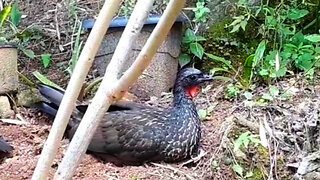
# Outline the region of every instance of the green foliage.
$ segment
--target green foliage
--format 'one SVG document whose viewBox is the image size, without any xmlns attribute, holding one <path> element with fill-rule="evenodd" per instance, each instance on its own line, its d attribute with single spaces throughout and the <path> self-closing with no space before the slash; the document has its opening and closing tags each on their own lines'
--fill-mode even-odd
<svg viewBox="0 0 320 180">
<path fill-rule="evenodd" d="M 76 30 L 77 31 L 76 34 L 76 40 L 75 40 L 72 52 L 72 56 L 70 61 L 69 64 L 69 68 L 68 66 L 67 70 L 71 75 L 75 67 L 77 62 L 80 55 L 81 50 L 83 42 L 84 41 L 80 41 L 81 30 L 82 24 L 80 21 L 76 20 L 75 22 L 74 29 L 73 28 L 74 33 L 73 33 L 74 35 Z"/>
<path fill-rule="evenodd" d="M 251 132 L 247 131 L 248 132 L 241 133 L 238 138 L 237 138 L 233 144 L 233 152 L 235 155 L 235 157 L 243 157 L 245 160 L 246 154 L 245 156 L 245 152 L 249 150 L 249 146 L 257 147 L 261 144 L 259 139 L 258 137 L 260 136 L 252 134 Z M 235 162 L 237 161 L 235 160 L 233 165 L 232 168 L 235 173 L 244 178 L 249 178 L 254 176 L 252 169 L 245 172 L 246 171 L 244 167 L 239 163 Z"/>
<path fill-rule="evenodd" d="M 238 86 L 231 84 L 229 84 L 226 89 L 226 94 L 227 98 L 233 98 L 237 97 L 240 92 L 240 90 Z"/>
<path fill-rule="evenodd" d="M 199 58 L 200 59 L 202 58 L 204 53 L 204 49 L 200 43 L 198 42 L 203 41 L 207 40 L 203 37 L 195 34 L 192 30 L 188 28 L 185 32 L 182 42 L 185 47 L 187 47 L 187 53 L 184 53 L 180 55 L 179 62 L 181 66 L 188 64 L 190 62 L 191 58 L 189 54 L 191 54 Z"/>
<path fill-rule="evenodd" d="M 40 37 L 38 29 L 34 28 L 35 27 L 30 26 L 24 29 L 19 29 L 19 25 L 21 21 L 22 14 L 19 10 L 18 5 L 17 3 L 13 3 L 15 4 L 5 6 L 1 12 L 0 13 L 0 42 L 12 42 L 16 44 L 19 50 L 20 50 L 28 57 L 32 59 L 35 58 L 34 52 L 30 49 L 26 49 L 26 46 L 30 40 L 35 39 L 39 39 Z"/>
<path fill-rule="evenodd" d="M 51 59 L 51 54 L 41 54 L 41 59 L 44 67 L 47 68 L 49 66 Z"/>
<path fill-rule="evenodd" d="M 10 5 L 5 7 L 1 10 L 0 15 L 0 27 L 2 27 L 4 22 L 7 18 L 11 10 L 11 6 Z"/>
<path fill-rule="evenodd" d="M 61 87 L 50 80 L 45 76 L 40 73 L 41 72 L 35 71 L 34 70 L 33 74 L 41 83 L 54 87 L 59 88 L 57 89 L 62 89 Z"/>
<path fill-rule="evenodd" d="M 233 22 L 229 25 L 231 33 L 237 33 L 241 31 L 246 31 L 247 24 L 252 24 L 259 34 L 256 37 L 260 42 L 257 48 L 253 60 L 251 55 L 246 59 L 242 79 L 245 84 L 250 84 L 253 76 L 256 74 L 268 81 L 284 76 L 288 73 L 298 72 L 302 71 L 306 74 L 311 74 L 317 66 L 317 59 L 320 55 L 320 47 L 319 49 L 320 36 L 319 32 L 314 32 L 314 28 L 310 28 L 316 25 L 317 16 L 313 21 L 309 21 L 312 16 L 313 12 L 318 13 L 316 9 L 306 3 L 302 3 L 298 0 L 288 1 L 273 1 L 272 4 L 267 1 L 260 1 L 265 4 L 258 6 L 249 6 L 247 0 L 239 0 L 237 4 L 238 11 L 238 15 L 235 16 Z"/>
<path fill-rule="evenodd" d="M 205 23 L 207 20 L 208 16 L 210 12 L 210 9 L 205 6 L 205 2 L 200 2 L 200 1 L 196 3 L 196 8 L 193 9 L 194 13 L 194 17 L 193 21 L 197 23 L 200 22 Z"/>
<path fill-rule="evenodd" d="M 204 54 L 205 54 L 205 50 L 201 44 L 202 41 L 206 41 L 207 40 L 203 36 L 197 35 L 195 31 L 189 28 L 187 28 L 183 37 L 182 44 L 183 48 L 183 53 L 180 54 L 179 59 L 179 63 L 182 67 L 183 66 L 191 62 L 191 60 L 195 57 L 202 59 Z M 194 13 L 194 17 L 193 22 L 194 22 L 196 27 L 201 23 L 207 22 L 208 14 L 210 11 L 206 6 L 205 2 L 200 0 L 196 2 L 196 7 L 192 8 L 192 9 Z"/>
<path fill-rule="evenodd" d="M 10 13 L 11 21 L 14 26 L 18 26 L 18 25 L 20 22 L 22 14 L 19 10 L 18 8 L 18 4 L 16 3 L 15 2 L 12 6 L 11 12 Z"/>
<path fill-rule="evenodd" d="M 245 149 L 247 149 L 250 143 L 251 143 L 256 146 L 256 145 L 260 144 L 260 140 L 257 138 L 260 136 L 252 134 L 251 132 L 247 131 L 247 132 L 240 134 L 238 138 L 236 139 L 234 143 L 234 147 L 233 151 L 236 153 L 240 151 L 241 151 L 242 146 Z"/>
</svg>

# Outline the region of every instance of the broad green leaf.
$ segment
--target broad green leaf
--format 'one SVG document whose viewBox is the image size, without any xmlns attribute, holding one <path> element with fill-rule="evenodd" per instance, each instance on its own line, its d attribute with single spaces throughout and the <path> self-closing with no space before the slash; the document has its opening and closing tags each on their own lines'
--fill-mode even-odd
<svg viewBox="0 0 320 180">
<path fill-rule="evenodd" d="M 253 67 L 254 57 L 255 59 L 255 54 L 251 54 L 253 55 L 248 56 L 245 61 L 243 69 L 242 79 L 244 84 L 246 85 L 250 84 L 252 76 Z"/>
<path fill-rule="evenodd" d="M 46 69 L 49 65 L 51 60 L 51 54 L 41 54 L 41 59 L 44 66 Z"/>
<path fill-rule="evenodd" d="M 35 57 L 35 55 L 33 51 L 29 49 L 23 49 L 25 48 L 21 49 L 25 55 L 32 59 L 36 58 Z"/>
<path fill-rule="evenodd" d="M 233 171 L 234 171 L 241 176 L 243 176 L 243 167 L 237 164 L 234 164 L 232 167 Z"/>
<path fill-rule="evenodd" d="M 7 18 L 11 10 L 11 6 L 9 5 L 7 6 L 6 6 L 1 10 L 0 15 L 0 26 L 1 28 L 4 22 Z"/>
<path fill-rule="evenodd" d="M 198 43 L 191 43 L 190 45 L 190 49 L 191 53 L 192 53 L 199 58 L 202 59 L 203 53 L 204 55 L 204 50 L 202 46 Z"/>
<path fill-rule="evenodd" d="M 229 32 L 231 33 L 238 32 L 240 27 L 240 24 L 236 24 L 238 25 L 233 26 L 233 29 Z"/>
<path fill-rule="evenodd" d="M 266 47 L 266 41 L 264 40 L 260 42 L 255 52 L 255 55 L 254 60 L 252 66 L 252 68 L 256 68 L 255 67 L 259 62 L 262 58 L 264 54 Z"/>
<path fill-rule="evenodd" d="M 19 10 L 17 2 L 16 4 L 15 2 L 12 6 L 11 13 L 10 11 L 11 22 L 16 26 L 18 26 L 19 22 L 20 22 L 22 14 Z"/>
<path fill-rule="evenodd" d="M 59 89 L 63 89 L 61 87 L 50 80 L 45 76 L 40 73 L 41 72 L 36 71 L 35 70 L 32 74 L 42 83 L 47 85 L 55 87 Z"/>
<path fill-rule="evenodd" d="M 302 9 L 301 10 L 292 8 L 292 9 L 289 10 L 288 15 L 287 15 L 289 19 L 296 20 L 301 18 L 307 15 L 309 12 L 308 10 Z"/>
<path fill-rule="evenodd" d="M 196 37 L 196 36 L 192 30 L 188 28 L 185 32 L 182 42 L 185 43 L 190 43 L 194 41 L 195 41 Z"/>
<path fill-rule="evenodd" d="M 186 65 L 190 62 L 191 59 L 189 55 L 187 54 L 180 54 L 179 59 L 179 63 L 181 67 L 185 66 Z"/>
<path fill-rule="evenodd" d="M 305 40 L 306 38 L 307 40 L 315 43 L 320 42 L 320 34 L 314 34 L 310 35 L 304 36 Z"/>
</svg>

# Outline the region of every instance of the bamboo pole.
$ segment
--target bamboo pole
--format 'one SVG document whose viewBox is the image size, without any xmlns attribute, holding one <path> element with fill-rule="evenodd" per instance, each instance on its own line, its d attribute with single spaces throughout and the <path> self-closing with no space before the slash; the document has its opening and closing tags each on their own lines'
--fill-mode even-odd
<svg viewBox="0 0 320 180">
<path fill-rule="evenodd" d="M 112 102 L 120 98 L 123 93 L 131 86 L 142 73 L 149 64 L 156 51 L 164 40 L 175 21 L 185 2 L 185 0 L 171 0 L 168 5 L 163 15 L 160 19 L 157 25 L 136 60 L 120 79 L 120 80 L 110 84 L 109 76 L 113 76 L 115 75 L 106 74 L 92 102 L 89 106 L 69 146 L 64 158 L 59 166 L 54 178 L 56 180 L 71 179 L 82 157 L 85 152 L 96 129 L 100 121 Z M 112 68 L 109 64 L 107 69 Z"/>
<path fill-rule="evenodd" d="M 65 93 L 53 124 L 50 133 L 42 151 L 33 175 L 32 180 L 42 180 L 47 178 L 49 170 L 56 154 L 71 114 L 85 78 L 91 66 L 95 55 L 102 41 L 103 37 L 107 30 L 107 28 L 120 4 L 121 0 L 106 0 L 101 10 L 94 26 L 82 51 L 76 66 Z"/>
</svg>

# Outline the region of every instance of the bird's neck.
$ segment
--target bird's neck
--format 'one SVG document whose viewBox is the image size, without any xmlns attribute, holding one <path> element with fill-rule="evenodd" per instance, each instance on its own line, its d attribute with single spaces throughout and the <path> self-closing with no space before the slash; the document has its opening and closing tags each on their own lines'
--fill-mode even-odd
<svg viewBox="0 0 320 180">
<path fill-rule="evenodd" d="M 174 97 L 173 98 L 173 105 L 174 107 L 178 107 L 187 106 L 185 107 L 195 109 L 195 106 L 192 99 L 194 95 L 193 89 L 185 88 L 181 86 L 180 87 L 178 83 L 174 88 L 173 93 Z M 190 88 L 192 88 L 191 86 Z"/>
</svg>

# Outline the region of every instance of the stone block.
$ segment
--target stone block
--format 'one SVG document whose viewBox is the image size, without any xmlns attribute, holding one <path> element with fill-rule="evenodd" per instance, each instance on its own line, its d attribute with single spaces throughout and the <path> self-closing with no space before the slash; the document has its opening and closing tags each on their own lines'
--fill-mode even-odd
<svg viewBox="0 0 320 180">
<path fill-rule="evenodd" d="M 10 45 L 0 45 L 0 94 L 4 94 L 9 92 L 11 91 L 15 91 L 18 87 L 18 83 L 17 64 L 17 50 L 14 46 Z"/>
<path fill-rule="evenodd" d="M 176 23 L 172 28 L 166 39 L 162 45 L 161 45 L 153 59 L 149 67 L 145 70 L 143 74 L 133 86 L 130 90 L 135 95 L 140 98 L 148 98 L 151 96 L 155 96 L 159 97 L 161 93 L 169 90 L 173 85 L 176 75 L 178 68 L 178 59 L 180 51 L 180 46 L 182 35 L 182 27 L 181 23 Z M 103 76 L 105 72 L 107 66 L 111 59 L 122 33 L 123 29 L 121 28 L 113 28 L 109 29 L 103 41 L 97 54 L 94 62 L 94 66 L 97 70 L 99 76 Z M 145 25 L 132 48 L 134 49 L 129 55 L 129 57 L 124 67 L 121 71 L 122 72 L 126 71 L 134 61 L 140 52 L 154 28 L 154 25 Z"/>
<path fill-rule="evenodd" d="M 0 118 L 8 118 L 13 115 L 14 115 L 14 111 L 11 108 L 11 106 L 9 100 L 7 96 L 0 96 Z"/>
</svg>

